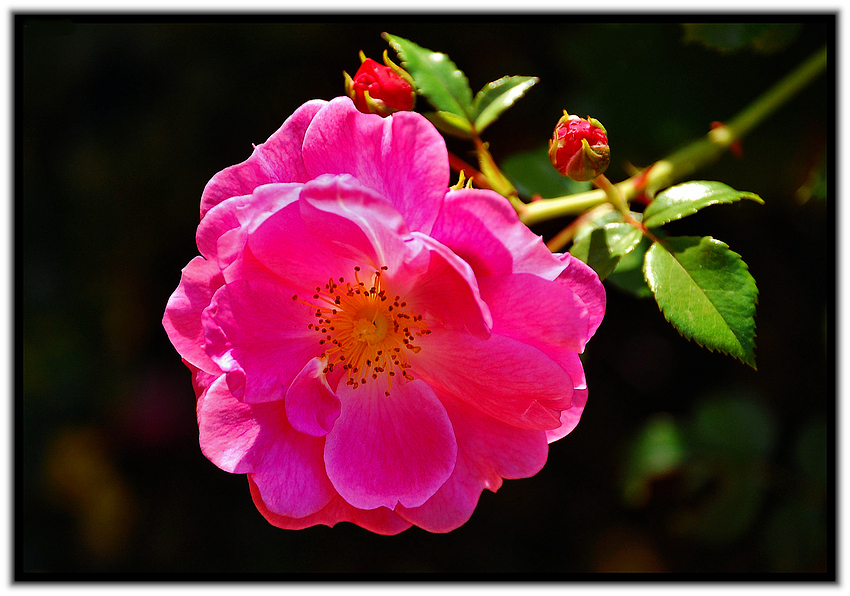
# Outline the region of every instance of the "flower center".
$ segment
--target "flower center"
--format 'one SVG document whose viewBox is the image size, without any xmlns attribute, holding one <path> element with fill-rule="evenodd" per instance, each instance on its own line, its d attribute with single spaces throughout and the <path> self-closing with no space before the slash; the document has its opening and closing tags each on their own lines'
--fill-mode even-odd
<svg viewBox="0 0 850 596">
<path fill-rule="evenodd" d="M 410 368 L 405 350 L 418 352 L 422 349 L 413 343 L 416 338 L 430 333 L 421 315 L 411 314 L 405 310 L 407 305 L 398 295 L 391 299 L 381 283 L 382 272 L 388 270 L 385 266 L 374 272 L 367 281 L 360 281 L 360 267 L 354 267 L 354 284 L 339 276 L 338 282 L 331 278 L 323 287 L 317 287 L 312 299 L 321 305 L 301 300 L 296 294 L 292 298 L 315 308 L 316 322 L 307 325 L 320 336 L 319 343 L 325 348 L 320 357 L 326 360 L 325 374 L 332 373 L 337 365 L 347 372 L 346 384 L 355 389 L 384 374 L 388 380 L 385 395 L 389 396 L 393 377 L 399 374 L 409 380 L 414 378 L 406 369 Z"/>
</svg>

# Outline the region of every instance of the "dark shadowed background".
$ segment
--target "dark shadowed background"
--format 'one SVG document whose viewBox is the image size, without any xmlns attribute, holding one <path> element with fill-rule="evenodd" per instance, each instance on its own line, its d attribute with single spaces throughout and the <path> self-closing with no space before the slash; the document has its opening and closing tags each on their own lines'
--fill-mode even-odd
<svg viewBox="0 0 850 596">
<path fill-rule="evenodd" d="M 613 160 L 607 175 L 615 182 L 627 177 L 625 163 L 645 166 L 708 131 L 711 122 L 728 119 L 835 36 L 835 17 L 800 17 L 768 45 L 737 43 L 733 27 L 717 49 L 689 40 L 687 28 L 675 22 L 596 23 L 566 15 L 489 17 L 494 22 L 426 16 L 385 23 L 369 17 L 239 17 L 238 21 L 83 17 L 15 17 L 16 222 L 17 318 L 21 327 L 16 408 L 15 564 L 23 572 L 501 572 L 562 573 L 621 571 L 680 572 L 834 572 L 834 340 L 835 208 L 823 176 L 834 125 L 834 70 L 821 77 L 744 140 L 742 159 L 729 155 L 693 176 L 758 193 L 766 202 L 712 207 L 669 227 L 677 235 L 714 235 L 743 256 L 759 286 L 757 370 L 680 338 L 651 299 L 638 300 L 609 285 L 607 316 L 584 356 L 590 396 L 582 421 L 572 434 L 551 446 L 548 465 L 532 479 L 507 481 L 496 495 L 485 491 L 470 522 L 443 536 L 413 528 L 395 537 L 377 536 L 350 524 L 288 532 L 269 525 L 252 505 L 246 478 L 218 470 L 199 451 L 190 375 L 160 326 L 162 313 L 186 263 L 197 254 L 194 238 L 202 189 L 213 173 L 245 159 L 304 101 L 344 94 L 342 70 L 357 71 L 359 49 L 377 60 L 387 45 L 379 36 L 384 30 L 446 54 L 468 75 L 474 91 L 504 75 L 536 75 L 542 80 L 484 134 L 497 160 L 545 145 L 563 109 L 600 119 L 608 129 Z M 548 238 L 569 222 L 563 219 L 533 229 Z M 451 140 L 449 148 L 470 160 L 467 144 Z"/>
</svg>

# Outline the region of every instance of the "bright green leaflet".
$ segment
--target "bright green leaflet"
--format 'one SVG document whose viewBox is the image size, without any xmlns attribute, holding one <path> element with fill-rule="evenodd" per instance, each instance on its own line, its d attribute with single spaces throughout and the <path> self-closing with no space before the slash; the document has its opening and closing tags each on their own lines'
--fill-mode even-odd
<svg viewBox="0 0 850 596">
<path fill-rule="evenodd" d="M 730 355 L 755 368 L 755 316 L 758 291 L 755 282 L 739 255 L 730 250 L 726 244 L 710 237 L 670 237 L 651 246 L 646 255 L 643 269 L 645 278 L 665 318 L 684 336 L 711 350 L 717 350 Z"/>
<path fill-rule="evenodd" d="M 535 84 L 540 81 L 537 77 L 519 76 L 506 76 L 487 84 L 477 93 L 472 104 L 472 114 L 475 130 L 480 134 L 484 129 L 495 121 L 503 112 L 509 108 Z"/>
<path fill-rule="evenodd" d="M 642 238 L 642 233 L 630 224 L 626 223 L 610 223 L 597 228 L 579 238 L 570 249 L 570 253 L 578 258 L 595 270 L 601 280 L 605 279 L 616 267 L 621 257 L 632 251 Z"/>
<path fill-rule="evenodd" d="M 690 215 L 707 206 L 715 204 L 732 203 L 744 199 L 752 200 L 761 204 L 765 203 L 758 195 L 748 192 L 738 191 L 722 183 L 713 181 L 691 181 L 671 187 L 658 194 L 644 211 L 643 222 L 647 227 L 654 228 Z"/>
<path fill-rule="evenodd" d="M 397 52 L 403 67 L 414 79 L 418 92 L 425 97 L 437 110 L 455 114 L 468 122 L 472 122 L 472 93 L 467 78 L 445 54 L 426 49 L 406 39 L 385 33 L 384 37 L 393 49 Z"/>
</svg>

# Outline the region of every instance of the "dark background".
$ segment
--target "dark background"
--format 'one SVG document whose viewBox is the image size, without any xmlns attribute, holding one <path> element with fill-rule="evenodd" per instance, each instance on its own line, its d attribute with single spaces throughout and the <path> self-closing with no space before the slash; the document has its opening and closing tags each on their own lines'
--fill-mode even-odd
<svg viewBox="0 0 850 596">
<path fill-rule="evenodd" d="M 608 571 L 707 572 L 834 572 L 834 321 L 835 229 L 833 197 L 797 193 L 825 158 L 834 128 L 834 70 L 823 76 L 744 139 L 742 160 L 729 155 L 692 176 L 758 193 L 766 202 L 713 207 L 669 227 L 677 235 L 713 235 L 743 256 L 759 286 L 757 370 L 684 340 L 664 320 L 653 300 L 638 300 L 609 285 L 607 316 L 584 356 L 590 396 L 582 421 L 572 434 L 552 445 L 546 468 L 532 479 L 506 481 L 497 495 L 485 491 L 470 522 L 445 536 L 413 528 L 395 537 L 377 536 L 350 524 L 286 532 L 269 525 L 252 506 L 245 477 L 219 471 L 199 451 L 190 375 L 161 328 L 161 315 L 186 263 L 197 253 L 194 241 L 201 191 L 213 173 L 245 159 L 301 102 L 344 94 L 342 70 L 357 71 L 359 50 L 378 60 L 385 47 L 383 30 L 446 53 L 468 76 L 474 91 L 505 74 L 537 75 L 542 81 L 484 134 L 497 160 L 545 145 L 563 109 L 601 119 L 609 133 L 613 159 L 607 175 L 615 182 L 627 177 L 625 164 L 647 165 L 708 131 L 710 122 L 729 118 L 836 35 L 834 16 L 794 17 L 786 45 L 769 53 L 749 47 L 723 52 L 686 39 L 685 29 L 671 18 L 605 17 L 598 23 L 568 15 L 487 17 L 403 17 L 401 22 L 378 22 L 380 17 L 286 16 L 202 19 L 170 17 L 53 19 L 15 16 L 16 201 L 15 208 L 16 317 L 20 350 L 16 406 L 15 565 L 17 572 L 501 572 L 568 573 Z M 566 219 L 534 229 L 548 237 L 568 223 Z M 467 145 L 452 141 L 449 148 L 470 159 Z"/>
</svg>

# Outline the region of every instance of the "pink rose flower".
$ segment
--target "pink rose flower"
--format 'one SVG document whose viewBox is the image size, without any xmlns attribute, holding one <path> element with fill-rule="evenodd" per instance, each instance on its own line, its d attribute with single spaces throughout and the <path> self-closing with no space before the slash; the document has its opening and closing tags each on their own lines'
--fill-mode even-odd
<svg viewBox="0 0 850 596">
<path fill-rule="evenodd" d="M 224 471 L 247 475 L 254 504 L 271 524 L 290 529 L 348 521 L 380 534 L 397 534 L 414 524 L 431 532 L 447 532 L 468 521 L 484 488 L 495 492 L 504 480 L 534 476 L 545 464 L 549 444 L 570 432 L 577 425 L 588 395 L 579 354 L 604 317 L 605 293 L 594 271 L 567 254 L 555 255 L 520 221 L 508 201 L 490 190 L 448 190 L 450 172 L 445 141 L 424 117 L 409 111 L 386 117 L 360 113 L 348 97 L 304 103 L 248 160 L 216 174 L 204 190 L 196 239 L 200 254 L 188 264 L 164 314 L 163 324 L 172 343 L 193 372 L 201 448 L 207 458 Z"/>
</svg>

